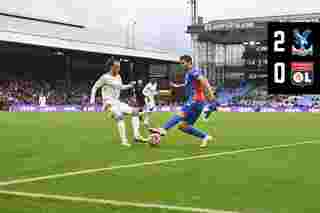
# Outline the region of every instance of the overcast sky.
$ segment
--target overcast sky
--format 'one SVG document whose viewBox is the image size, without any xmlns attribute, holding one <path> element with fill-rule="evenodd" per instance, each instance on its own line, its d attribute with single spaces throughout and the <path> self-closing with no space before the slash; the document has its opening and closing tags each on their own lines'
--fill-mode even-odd
<svg viewBox="0 0 320 213">
<path fill-rule="evenodd" d="M 166 48 L 179 49 L 183 51 L 191 46 L 187 36 L 184 32 L 187 26 L 190 22 L 190 8 L 187 3 L 188 0 L 141 0 L 137 1 L 133 0 L 70 0 L 2 0 L 0 7 L 2 11 L 12 12 L 40 17 L 46 17 L 57 20 L 71 22 L 75 24 L 79 24 L 94 28 L 102 28 L 110 33 L 114 38 L 124 41 L 128 20 L 132 18 L 136 20 L 136 37 L 139 42 L 143 41 L 147 45 Z M 320 12 L 320 1 L 312 0 L 282 0 L 269 0 L 265 1 L 245 0 L 224 0 L 220 1 L 208 0 L 199 0 L 199 15 L 205 17 L 205 21 L 216 19 L 246 17 L 277 15 L 297 13 Z"/>
</svg>

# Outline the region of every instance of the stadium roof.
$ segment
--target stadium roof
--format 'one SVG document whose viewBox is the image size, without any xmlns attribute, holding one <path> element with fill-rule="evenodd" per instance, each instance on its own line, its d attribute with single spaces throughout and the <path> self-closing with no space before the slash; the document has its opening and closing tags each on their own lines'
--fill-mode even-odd
<svg viewBox="0 0 320 213">
<path fill-rule="evenodd" d="M 274 21 L 275 22 L 293 22 L 291 21 L 298 22 L 304 22 L 308 21 L 313 22 L 319 22 L 320 20 L 320 12 L 318 13 L 311 13 L 295 14 L 276 16 L 253 17 L 241 18 L 231 19 L 227 19 L 213 20 L 206 23 L 202 25 L 205 31 L 212 31 L 227 30 L 225 31 L 236 29 L 244 29 L 244 30 L 252 28 L 265 28 L 263 25 L 268 22 Z"/>
<path fill-rule="evenodd" d="M 267 41 L 267 31 L 262 29 L 250 29 L 243 31 L 237 30 L 225 32 L 217 31 L 207 32 L 203 32 L 199 33 L 199 35 L 198 39 L 201 41 L 209 41 L 214 43 L 227 44 L 242 44 L 243 42 L 250 41 L 258 41 L 263 42 Z"/>
<path fill-rule="evenodd" d="M 312 20 L 313 19 L 317 19 L 319 22 L 320 16 L 320 12 L 316 12 L 318 13 L 311 13 L 291 14 L 285 15 L 271 16 L 255 17 L 237 18 L 227 19 L 213 20 L 206 23 L 209 24 L 217 24 L 229 22 L 239 22 L 243 23 L 244 22 L 248 22 L 252 21 L 257 22 L 278 21 L 281 20 L 285 21 L 286 20 L 299 20 L 304 21 L 302 20 L 308 19 Z"/>
<path fill-rule="evenodd" d="M 320 22 L 320 12 L 318 13 L 313 13 L 295 14 L 276 16 L 254 17 L 244 18 L 230 19 L 214 20 L 209 22 L 202 25 L 194 25 L 188 26 L 187 33 L 193 33 L 198 34 L 198 39 L 201 41 L 209 41 L 214 43 L 227 44 L 240 44 L 247 41 L 261 41 L 259 42 L 267 41 L 267 22 L 275 21 L 276 22 L 293 22 L 291 21 L 300 22 L 304 22 L 308 21 L 313 22 Z"/>
<path fill-rule="evenodd" d="M 99 53 L 123 56 L 127 56 L 175 62 L 178 62 L 178 54 L 172 51 L 159 50 L 155 49 L 148 49 L 145 47 L 140 47 L 133 49 L 126 48 L 119 41 L 111 40 L 111 37 L 116 37 L 109 34 L 113 32 L 106 32 L 101 30 L 86 28 L 83 26 L 63 23 L 45 20 L 38 20 L 33 18 L 21 17 L 14 15 L 0 13 L 0 40 L 2 41 L 20 43 L 66 49 L 76 50 Z"/>
</svg>

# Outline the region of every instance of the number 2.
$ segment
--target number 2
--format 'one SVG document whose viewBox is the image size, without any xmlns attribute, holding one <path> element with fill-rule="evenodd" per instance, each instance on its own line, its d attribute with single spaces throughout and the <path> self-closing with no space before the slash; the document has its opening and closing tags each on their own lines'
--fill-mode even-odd
<svg viewBox="0 0 320 213">
<path fill-rule="evenodd" d="M 280 37 L 280 38 L 275 40 L 274 43 L 274 52 L 284 52 L 285 50 L 285 48 L 281 47 L 278 46 L 284 44 L 285 40 L 285 33 L 282 31 L 275 31 L 274 34 L 274 38 L 276 38 Z"/>
</svg>

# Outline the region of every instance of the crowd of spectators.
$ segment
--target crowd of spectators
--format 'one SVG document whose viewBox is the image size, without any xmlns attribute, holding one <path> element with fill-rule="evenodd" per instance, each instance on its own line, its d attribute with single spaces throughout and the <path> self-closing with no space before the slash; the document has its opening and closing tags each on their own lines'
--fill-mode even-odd
<svg viewBox="0 0 320 213">
<path fill-rule="evenodd" d="M 74 81 L 69 84 L 64 80 L 58 81 L 33 80 L 0 80 L 0 102 L 5 103 L 5 105 L 40 105 L 40 97 L 45 97 L 46 101 L 46 105 L 80 105 L 84 106 L 89 104 L 90 92 L 95 80 L 82 80 Z M 121 98 L 133 104 L 133 94 L 126 92 L 122 94 Z M 102 98 L 98 89 L 96 100 L 96 104 L 102 104 Z M 166 101 L 159 100 L 159 105 L 165 105 L 170 104 Z"/>
<path fill-rule="evenodd" d="M 262 86 L 255 88 L 250 92 L 246 95 L 232 98 L 226 105 L 243 106 L 254 107 L 258 106 L 263 107 L 280 107 L 307 106 L 312 107 L 316 106 L 316 107 L 320 106 L 320 96 L 312 95 L 313 96 L 287 95 L 268 95 L 267 88 L 266 86 Z"/>
<path fill-rule="evenodd" d="M 72 82 L 68 87 L 65 80 L 52 82 L 41 80 L 40 81 L 34 80 L 0 80 L 0 105 L 16 105 L 20 104 L 33 105 L 39 105 L 39 98 L 42 96 L 46 96 L 46 105 L 66 105 L 70 104 L 85 105 L 89 103 L 90 90 L 95 80 L 87 81 L 82 81 Z M 224 88 L 224 93 L 219 94 L 230 94 L 234 96 L 223 105 L 243 106 L 270 106 L 274 107 L 281 106 L 298 106 L 302 105 L 315 106 L 320 106 L 320 97 L 316 96 L 307 97 L 303 96 L 268 95 L 267 91 L 267 87 L 262 85 L 263 86 L 256 87 L 250 90 L 247 94 L 240 96 L 235 95 L 242 89 L 238 88 Z M 173 105 L 178 105 L 182 101 L 173 101 L 170 103 L 160 100 L 158 105 L 164 105 L 168 104 Z M 96 100 L 98 104 L 102 103 L 101 97 L 98 95 Z"/>
<path fill-rule="evenodd" d="M 46 105 L 56 105 L 77 104 L 82 105 L 88 102 L 88 99 L 92 82 L 93 81 L 86 81 L 74 83 L 68 88 L 66 81 L 62 80 L 53 82 L 42 80 L 39 81 L 35 80 L 0 80 L 0 98 L 3 105 L 39 105 L 39 98 L 43 95 L 46 99 Z M 97 98 L 97 103 L 101 103 L 101 98 Z"/>
</svg>

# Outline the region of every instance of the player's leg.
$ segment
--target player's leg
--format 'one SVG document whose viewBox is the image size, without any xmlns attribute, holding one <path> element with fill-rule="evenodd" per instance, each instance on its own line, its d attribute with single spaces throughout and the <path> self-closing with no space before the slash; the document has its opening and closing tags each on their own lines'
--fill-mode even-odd
<svg viewBox="0 0 320 213">
<path fill-rule="evenodd" d="M 203 109 L 203 104 L 200 104 L 196 103 L 191 106 L 190 111 L 187 112 L 184 120 L 179 126 L 179 130 L 183 131 L 183 132 L 201 139 L 202 142 L 200 146 L 201 148 L 207 147 L 209 141 L 212 140 L 212 137 L 208 134 L 198 129 L 193 126 L 196 121 L 197 121 L 201 114 Z"/>
<path fill-rule="evenodd" d="M 180 112 L 179 112 L 173 116 L 160 128 L 151 128 L 150 131 L 152 133 L 160 134 L 162 136 L 166 135 L 167 131 L 168 131 L 175 126 L 184 120 L 191 108 L 191 104 L 187 104 L 183 106 Z"/>
<path fill-rule="evenodd" d="M 203 139 L 207 136 L 207 134 L 193 127 L 193 125 L 197 120 L 199 116 L 200 113 L 201 115 L 201 111 L 199 114 L 199 109 L 198 109 L 194 106 L 190 108 L 188 112 L 185 113 L 185 118 L 184 116 L 183 122 L 180 123 L 178 127 L 179 129 L 180 130 L 186 133 L 194 136 L 198 138 Z"/>
<path fill-rule="evenodd" d="M 174 115 L 160 128 L 151 128 L 149 129 L 151 133 L 161 134 L 159 135 L 164 136 L 167 134 L 167 130 L 168 131 L 182 121 L 183 121 L 184 117 L 185 116 L 183 111 L 181 111 Z"/>
<path fill-rule="evenodd" d="M 140 142 L 144 143 L 148 142 L 148 140 L 142 137 L 140 133 L 140 120 L 139 116 L 140 116 L 139 108 L 130 107 L 129 105 L 124 103 L 120 103 L 120 111 L 123 113 L 128 114 L 132 116 L 131 119 L 132 126 L 133 130 L 134 138 L 135 142 Z"/>
<path fill-rule="evenodd" d="M 161 136 L 165 135 L 167 131 L 178 123 L 180 123 L 178 128 L 185 133 L 196 137 L 202 140 L 201 148 L 202 147 L 206 147 L 208 143 L 208 141 L 212 139 L 212 137 L 198 129 L 193 127 L 193 125 L 199 117 L 201 114 L 202 110 L 201 106 L 199 107 L 198 107 L 194 104 L 190 104 L 192 105 L 187 105 L 183 107 L 181 112 L 171 118 L 162 128 L 154 129 L 150 129 L 152 133 L 156 134 L 160 134 Z"/>
<path fill-rule="evenodd" d="M 209 118 L 212 114 L 213 113 L 217 111 L 217 103 L 212 103 L 208 104 L 206 108 L 203 111 L 203 120 L 206 122 L 208 122 Z"/>
<path fill-rule="evenodd" d="M 150 120 L 151 114 L 151 110 L 148 109 L 145 113 L 144 116 L 144 122 L 143 120 L 144 125 L 146 128 L 150 128 L 151 127 Z"/>
<path fill-rule="evenodd" d="M 202 140 L 206 137 L 207 137 L 207 134 L 196 128 L 189 124 L 187 123 L 189 122 L 184 121 L 179 124 L 178 128 L 185 133 L 189 134 L 198 138 Z"/>
<path fill-rule="evenodd" d="M 128 143 L 128 139 L 127 139 L 125 123 L 124 117 L 122 113 L 113 109 L 113 116 L 117 123 L 118 130 L 122 145 L 130 147 L 131 145 L 132 144 Z"/>
<path fill-rule="evenodd" d="M 201 148 L 205 148 L 207 147 L 209 142 L 213 140 L 213 138 L 210 134 L 206 133 L 206 138 L 205 136 L 202 140 L 202 142 L 200 146 Z M 195 116 L 195 118 L 191 123 L 192 127 L 196 121 L 197 123 L 197 121 L 201 115 L 202 112 L 204 107 L 204 104 L 200 104 L 200 107 Z"/>
<path fill-rule="evenodd" d="M 155 107 L 155 103 L 154 98 L 145 98 L 146 110 L 145 114 L 144 115 L 144 124 L 148 129 L 150 126 L 150 118 L 151 114 Z"/>
<path fill-rule="evenodd" d="M 106 113 L 106 118 L 108 119 L 112 117 L 112 113 L 111 108 L 112 104 L 111 106 L 111 102 L 107 101 L 109 100 L 105 100 L 103 101 L 102 112 Z"/>
<path fill-rule="evenodd" d="M 145 97 L 145 108 L 144 121 L 145 128 L 146 127 L 148 128 L 150 125 L 150 120 L 149 116 L 150 118 L 149 113 L 150 115 L 149 110 L 149 98 L 147 97 Z"/>
<path fill-rule="evenodd" d="M 117 124 L 119 134 L 121 142 L 121 146 L 122 145 L 129 147 L 132 145 L 129 143 L 128 142 L 126 131 L 124 115 L 121 111 L 120 106 L 120 102 L 117 100 L 111 100 L 107 102 L 108 103 L 103 105 L 107 107 L 108 107 L 108 111 L 110 112 L 112 116 L 110 117 L 114 118 Z M 105 110 L 105 108 L 102 109 Z"/>
</svg>

